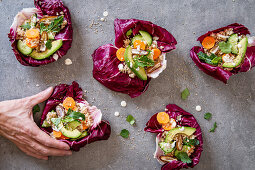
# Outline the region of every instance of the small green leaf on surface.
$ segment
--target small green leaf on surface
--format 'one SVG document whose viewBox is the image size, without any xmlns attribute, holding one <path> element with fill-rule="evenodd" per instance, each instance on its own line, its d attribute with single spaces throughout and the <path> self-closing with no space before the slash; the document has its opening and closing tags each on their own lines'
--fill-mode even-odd
<svg viewBox="0 0 255 170">
<path fill-rule="evenodd" d="M 120 135 L 121 136 L 124 138 L 128 138 L 130 133 L 129 132 L 128 130 L 124 129 L 122 129 Z"/>
<path fill-rule="evenodd" d="M 186 100 L 190 94 L 189 90 L 187 89 L 189 88 L 187 88 L 183 90 L 181 94 L 181 98 L 184 100 Z"/>
<path fill-rule="evenodd" d="M 211 132 L 215 132 L 215 130 L 217 127 L 217 123 L 215 122 L 213 127 L 208 131 Z"/>
<path fill-rule="evenodd" d="M 208 112 L 209 113 L 205 113 L 204 115 L 204 119 L 209 120 L 211 119 L 212 115 L 212 114 Z"/>
<path fill-rule="evenodd" d="M 38 112 L 40 112 L 40 108 L 38 104 L 34 106 L 32 110 L 33 115 L 34 114 Z"/>
<path fill-rule="evenodd" d="M 132 115 L 128 115 L 126 119 L 126 121 L 130 123 L 130 125 L 134 125 L 135 123 L 135 119 Z"/>
<path fill-rule="evenodd" d="M 176 156 L 178 160 L 182 161 L 184 163 L 191 163 L 192 161 L 189 157 L 187 153 L 185 152 L 179 152 Z"/>
</svg>

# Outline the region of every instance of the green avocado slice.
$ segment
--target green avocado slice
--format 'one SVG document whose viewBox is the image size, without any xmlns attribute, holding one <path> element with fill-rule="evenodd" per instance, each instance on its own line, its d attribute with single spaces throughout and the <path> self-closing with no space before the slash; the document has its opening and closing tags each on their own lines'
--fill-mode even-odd
<svg viewBox="0 0 255 170">
<path fill-rule="evenodd" d="M 185 134 L 188 136 L 191 136 L 196 130 L 196 128 L 188 127 L 176 127 L 178 128 L 174 128 L 168 131 L 166 135 L 165 142 L 171 142 L 176 134 L 180 133 Z"/>
<path fill-rule="evenodd" d="M 149 47 L 152 43 L 152 37 L 148 32 L 144 31 L 139 31 L 139 32 L 142 36 L 143 38 L 146 42 Z"/>
<path fill-rule="evenodd" d="M 37 60 L 41 60 L 49 57 L 57 51 L 63 44 L 62 40 L 60 39 L 61 40 L 52 41 L 52 45 L 51 49 L 48 49 L 44 52 L 37 52 L 36 50 L 32 50 L 34 51 L 30 54 L 28 55 L 31 57 Z"/>
<path fill-rule="evenodd" d="M 236 67 L 241 64 L 242 61 L 245 55 L 247 48 L 248 42 L 248 38 L 246 37 L 244 37 L 238 44 L 237 46 L 239 51 L 238 54 L 235 59 L 231 62 L 226 62 L 222 65 L 223 67 L 232 68 Z M 240 48 L 238 47 L 239 45 L 240 47 Z"/>
<path fill-rule="evenodd" d="M 132 56 L 132 50 L 131 46 L 128 46 L 125 51 L 124 55 L 125 61 L 128 66 L 136 75 L 136 76 L 142 80 L 147 80 L 147 75 L 144 68 L 142 67 L 140 67 L 134 68 L 135 63 Z"/>
<path fill-rule="evenodd" d="M 61 123 L 58 125 L 58 129 L 60 129 L 60 132 L 65 136 L 71 138 L 78 138 L 82 133 L 78 130 L 77 129 L 73 130 L 68 130 L 64 127 L 63 123 Z"/>
</svg>

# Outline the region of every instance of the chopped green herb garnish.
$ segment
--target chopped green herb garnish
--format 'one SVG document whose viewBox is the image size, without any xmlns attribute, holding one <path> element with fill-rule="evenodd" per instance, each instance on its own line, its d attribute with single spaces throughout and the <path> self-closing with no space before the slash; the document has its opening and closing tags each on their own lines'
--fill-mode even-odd
<svg viewBox="0 0 255 170">
<path fill-rule="evenodd" d="M 223 42 L 219 42 L 219 47 L 222 52 L 226 54 L 232 53 L 231 52 L 232 45 L 228 42 L 225 42 L 221 41 Z"/>
<path fill-rule="evenodd" d="M 27 23 L 20 26 L 20 27 L 26 30 L 26 29 L 30 29 L 31 27 L 29 23 Z"/>
<path fill-rule="evenodd" d="M 176 156 L 176 158 L 184 163 L 191 163 L 192 161 L 189 157 L 187 153 L 185 152 L 179 152 Z"/>
<path fill-rule="evenodd" d="M 61 122 L 61 118 L 51 118 L 51 122 L 57 127 Z"/>
<path fill-rule="evenodd" d="M 128 115 L 126 119 L 126 121 L 130 123 L 130 125 L 134 125 L 135 123 L 135 119 L 132 115 Z"/>
<path fill-rule="evenodd" d="M 200 51 L 201 52 L 197 53 L 198 56 L 200 60 L 204 61 L 206 63 L 213 65 L 219 65 L 217 64 L 221 61 L 221 57 L 219 57 L 212 53 L 209 57 L 207 54 L 206 54 Z"/>
<path fill-rule="evenodd" d="M 45 31 L 48 32 L 53 32 L 57 33 L 61 30 L 61 26 L 64 20 L 63 16 L 59 16 L 59 17 L 53 20 L 49 26 L 45 26 L 45 25 L 44 23 L 40 23 L 40 31 L 41 33 Z"/>
<path fill-rule="evenodd" d="M 47 49 L 51 49 L 52 45 L 52 40 L 47 40 L 46 44 L 45 45 Z"/>
<path fill-rule="evenodd" d="M 134 66 L 135 68 L 139 67 L 143 67 L 154 66 L 154 61 L 150 59 L 146 56 L 141 56 L 139 57 L 134 57 L 134 59 L 133 59 L 135 63 Z"/>
<path fill-rule="evenodd" d="M 34 114 L 38 112 L 40 112 L 40 108 L 38 104 L 34 106 L 32 110 L 33 115 Z"/>
<path fill-rule="evenodd" d="M 67 117 L 72 118 L 76 120 L 85 120 L 85 115 L 79 112 L 73 111 L 69 108 L 67 114 L 66 118 Z"/>
<path fill-rule="evenodd" d="M 184 100 L 186 100 L 190 94 L 189 90 L 187 89 L 189 88 L 187 88 L 183 90 L 181 94 L 181 98 Z"/>
<path fill-rule="evenodd" d="M 215 132 L 215 130 L 217 127 L 217 123 L 215 122 L 213 127 L 208 131 L 211 132 Z"/>
<path fill-rule="evenodd" d="M 205 113 L 204 115 L 204 119 L 209 120 L 211 119 L 212 115 L 212 114 L 208 112 L 209 113 Z"/>
<path fill-rule="evenodd" d="M 128 138 L 130 133 L 129 132 L 128 130 L 124 129 L 122 130 L 121 131 L 120 136 L 122 136 L 124 138 Z"/>
<path fill-rule="evenodd" d="M 189 139 L 186 137 L 183 142 L 184 145 L 187 145 L 192 146 L 190 145 L 195 146 L 196 146 L 200 144 L 199 140 L 195 139 Z"/>
</svg>

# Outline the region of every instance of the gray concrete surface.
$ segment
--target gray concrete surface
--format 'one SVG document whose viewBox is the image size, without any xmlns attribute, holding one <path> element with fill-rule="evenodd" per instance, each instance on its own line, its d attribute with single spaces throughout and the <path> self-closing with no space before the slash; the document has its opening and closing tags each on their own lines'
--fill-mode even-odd
<svg viewBox="0 0 255 170">
<path fill-rule="evenodd" d="M 200 124 L 203 131 L 204 143 L 204 149 L 200 163 L 193 169 L 222 170 L 230 169 L 235 170 L 248 170 L 255 169 L 255 123 L 255 69 L 247 73 L 242 73 L 232 77 L 227 85 L 206 75 L 195 66 L 189 56 L 189 51 L 196 42 L 198 36 L 210 30 L 236 22 L 242 23 L 250 29 L 251 33 L 255 34 L 254 20 L 255 16 L 255 0 L 216 0 L 212 1 L 198 0 L 163 0 L 157 1 L 149 0 L 145 2 L 133 0 L 126 1 L 102 0 L 63 0 L 71 12 L 74 31 L 74 36 L 72 48 L 64 58 L 54 63 L 37 68 L 25 67 L 18 63 L 11 50 L 7 35 L 14 16 L 23 8 L 33 7 L 33 0 L 1 0 L 0 6 L 0 101 L 5 100 L 19 98 L 34 94 L 50 86 L 54 86 L 60 83 L 69 83 L 75 80 L 79 82 L 82 88 L 88 90 L 87 99 L 102 110 L 104 119 L 109 120 L 112 127 L 112 134 L 108 141 L 96 142 L 87 146 L 71 156 L 67 157 L 53 157 L 48 161 L 37 160 L 27 156 L 17 149 L 15 145 L 0 136 L 0 170 L 15 169 L 59 169 L 63 170 L 72 169 L 160 169 L 160 165 L 153 157 L 155 146 L 155 135 L 143 132 L 144 125 L 154 113 L 163 110 L 166 104 L 174 103 L 194 114 Z M 126 95 L 113 92 L 99 84 L 92 76 L 92 62 L 91 55 L 96 48 L 101 45 L 114 42 L 113 19 L 118 18 L 135 18 L 149 20 L 169 30 L 176 38 L 178 42 L 177 49 L 168 54 L 168 68 L 155 80 L 151 81 L 149 89 L 140 97 L 133 99 Z M 105 9 L 110 14 L 96 34 L 89 26 L 92 20 L 102 16 Z M 128 114 L 132 114 L 137 120 L 137 127 L 131 127 L 124 119 Z M 186 87 L 190 89 L 191 95 L 187 101 L 181 101 L 180 92 Z M 124 140 L 118 135 L 124 127 L 131 132 L 131 139 Z M 204 112 L 211 112 L 213 116 L 211 121 L 204 120 L 203 116 Z M 218 127 L 215 133 L 207 132 L 216 120 Z M 74 63 L 68 67 L 64 64 L 65 58 L 70 58 Z M 202 112 L 195 112 L 195 105 L 202 105 Z M 119 104 L 123 100 L 127 101 L 127 108 L 122 108 Z M 120 111 L 121 117 L 114 117 L 114 111 Z M 37 123 L 40 117 L 39 112 L 35 117 Z"/>
</svg>

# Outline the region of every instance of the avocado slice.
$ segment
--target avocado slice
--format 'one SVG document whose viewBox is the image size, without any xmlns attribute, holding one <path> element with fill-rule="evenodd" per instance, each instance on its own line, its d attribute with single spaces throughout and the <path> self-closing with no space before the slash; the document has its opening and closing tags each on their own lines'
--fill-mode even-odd
<svg viewBox="0 0 255 170">
<path fill-rule="evenodd" d="M 222 65 L 223 67 L 232 68 L 236 67 L 241 64 L 242 61 L 245 55 L 247 48 L 248 43 L 248 39 L 249 38 L 245 37 L 238 43 L 237 47 L 240 46 L 240 48 L 238 48 L 238 52 L 239 51 L 237 56 L 236 57 L 233 61 L 234 62 L 226 62 Z"/>
<path fill-rule="evenodd" d="M 125 61 L 128 66 L 136 75 L 136 76 L 142 80 L 147 80 L 147 75 L 144 68 L 142 67 L 140 67 L 134 68 L 135 63 L 132 56 L 132 50 L 131 46 L 128 46 L 125 51 L 124 55 Z"/>
<path fill-rule="evenodd" d="M 232 46 L 231 51 L 233 54 L 238 54 L 238 46 L 237 48 L 238 40 L 238 35 L 237 34 L 233 34 L 229 37 L 228 41 L 231 45 Z"/>
<path fill-rule="evenodd" d="M 178 128 L 174 128 L 168 131 L 166 135 L 165 142 L 171 142 L 176 134 L 180 133 L 185 134 L 188 136 L 191 136 L 196 130 L 196 128 L 188 127 L 176 127 Z M 184 128 L 183 130 L 181 129 Z"/>
<path fill-rule="evenodd" d="M 78 138 L 82 133 L 78 130 L 77 129 L 73 130 L 68 130 L 64 127 L 63 123 L 61 123 L 58 125 L 58 129 L 60 129 L 61 133 L 65 136 L 71 138 Z"/>
<path fill-rule="evenodd" d="M 18 50 L 23 54 L 26 55 L 28 55 L 32 53 L 33 49 L 27 46 L 26 43 L 21 40 L 18 40 L 17 45 Z"/>
<path fill-rule="evenodd" d="M 68 123 L 67 122 L 66 128 L 69 129 L 73 130 L 76 129 L 80 124 L 81 126 L 81 122 L 80 122 L 76 120 Z"/>
<path fill-rule="evenodd" d="M 41 60 L 49 57 L 57 51 L 63 44 L 62 39 L 59 40 L 53 41 L 52 40 L 52 45 L 51 49 L 48 49 L 44 52 L 37 52 L 36 50 L 32 50 L 34 51 L 30 54 L 28 55 L 31 57 L 37 60 Z"/>
<path fill-rule="evenodd" d="M 131 41 L 133 45 L 134 41 L 139 40 L 144 41 L 143 37 L 142 36 L 138 34 L 139 35 L 135 35 L 132 39 Z"/>
<path fill-rule="evenodd" d="M 173 141 L 169 143 L 165 142 L 160 142 L 159 144 L 159 148 L 160 146 L 161 150 L 163 150 L 165 154 L 171 153 L 175 148 L 175 144 L 173 144 Z"/>
<path fill-rule="evenodd" d="M 139 32 L 143 38 L 146 42 L 149 47 L 152 43 L 152 37 L 148 32 L 144 31 L 139 31 Z"/>
</svg>

